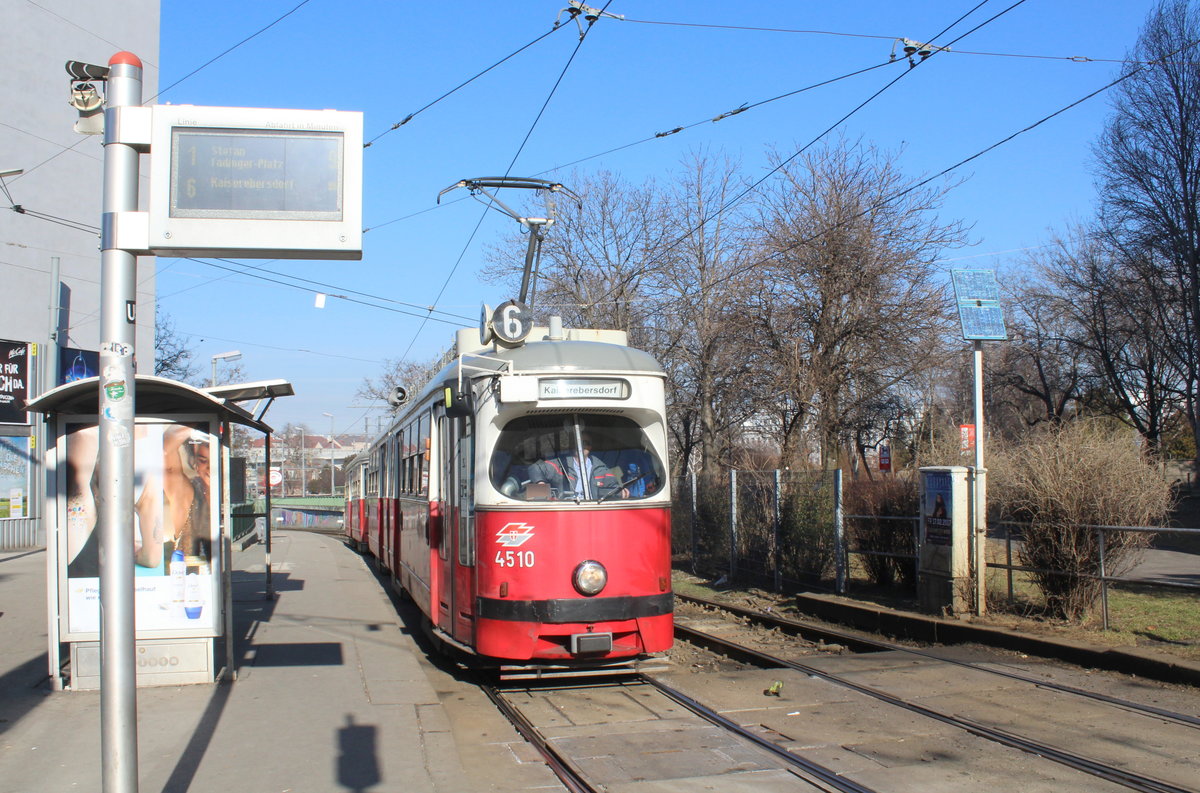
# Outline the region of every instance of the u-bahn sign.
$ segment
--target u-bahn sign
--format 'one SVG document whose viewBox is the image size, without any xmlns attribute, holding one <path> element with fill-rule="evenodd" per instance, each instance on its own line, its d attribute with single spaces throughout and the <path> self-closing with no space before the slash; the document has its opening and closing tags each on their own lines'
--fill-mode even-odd
<svg viewBox="0 0 1200 793">
<path fill-rule="evenodd" d="M 172 256 L 232 256 L 240 258 L 302 258 L 361 259 L 362 114 L 357 112 L 159 105 L 153 107 L 150 148 L 151 158 L 148 247 L 153 254 Z"/>
</svg>

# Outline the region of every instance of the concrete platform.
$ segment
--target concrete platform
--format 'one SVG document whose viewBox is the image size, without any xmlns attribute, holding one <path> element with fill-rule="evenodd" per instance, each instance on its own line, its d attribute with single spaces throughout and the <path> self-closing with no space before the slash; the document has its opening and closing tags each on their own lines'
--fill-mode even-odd
<svg viewBox="0 0 1200 793">
<path fill-rule="evenodd" d="M 421 666 L 423 654 L 400 621 L 388 596 L 364 561 L 333 536 L 287 531 L 276 534 L 272 556 L 276 600 L 266 601 L 262 546 L 234 554 L 235 655 L 239 666 L 236 682 L 138 689 L 139 778 L 141 791 L 207 793 L 238 791 L 392 791 L 448 793 L 477 788 L 465 775 L 448 717 Z M 44 551 L 0 553 L 0 793 L 101 790 L 99 692 L 51 692 L 47 667 Z"/>
</svg>

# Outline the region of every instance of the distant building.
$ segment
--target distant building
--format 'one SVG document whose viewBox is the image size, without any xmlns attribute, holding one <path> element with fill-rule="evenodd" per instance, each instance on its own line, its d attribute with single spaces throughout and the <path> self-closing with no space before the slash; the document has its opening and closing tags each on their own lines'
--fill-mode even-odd
<svg viewBox="0 0 1200 793">
<path fill-rule="evenodd" d="M 370 438 L 363 435 L 341 434 L 333 437 L 312 433 L 297 433 L 287 436 L 277 435 L 272 437 L 271 454 L 271 468 L 277 470 L 282 477 L 282 483 L 271 492 L 277 496 L 328 495 L 328 470 L 332 462 L 336 495 L 342 492 L 345 462 L 367 447 Z M 265 469 L 265 437 L 255 437 L 245 450 L 248 496 L 258 496 L 270 476 Z M 315 480 L 323 484 L 313 493 L 310 485 Z"/>
<path fill-rule="evenodd" d="M 25 173 L 4 177 L 0 200 L 0 277 L 5 296 L 0 316 L 0 550 L 44 546 L 46 534 L 39 514 L 42 470 L 37 463 L 38 426 L 21 411 L 24 401 L 68 379 L 95 375 L 99 333 L 99 233 L 102 192 L 102 135 L 78 135 L 72 128 L 79 115 L 68 103 L 71 84 L 64 66 L 68 59 L 106 66 L 113 54 L 126 49 L 144 61 L 143 98 L 149 99 L 157 92 L 159 53 L 159 0 L 127 0 L 109 10 L 82 0 L 57 0 L 53 3 L 6 3 L 3 14 L 6 35 L 0 81 L 5 123 L 0 126 L 0 173 L 21 170 Z M 155 269 L 153 258 L 141 258 L 138 265 L 136 359 L 140 373 L 153 373 L 154 343 Z M 143 156 L 142 196 L 147 192 L 149 167 Z M 55 265 L 59 271 L 58 285 L 51 282 Z"/>
</svg>

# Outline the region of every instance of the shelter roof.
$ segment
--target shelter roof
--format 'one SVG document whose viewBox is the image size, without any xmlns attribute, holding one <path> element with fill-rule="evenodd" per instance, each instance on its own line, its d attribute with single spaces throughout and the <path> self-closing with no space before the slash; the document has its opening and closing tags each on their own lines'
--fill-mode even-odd
<svg viewBox="0 0 1200 793">
<path fill-rule="evenodd" d="M 148 416 L 205 413 L 215 413 L 221 419 L 266 433 L 272 432 L 271 427 L 253 416 L 231 399 L 216 396 L 181 382 L 150 375 L 135 375 L 136 414 Z M 51 413 L 99 414 L 99 377 L 92 377 L 75 381 L 55 388 L 28 402 L 25 409 L 29 412 Z"/>
</svg>

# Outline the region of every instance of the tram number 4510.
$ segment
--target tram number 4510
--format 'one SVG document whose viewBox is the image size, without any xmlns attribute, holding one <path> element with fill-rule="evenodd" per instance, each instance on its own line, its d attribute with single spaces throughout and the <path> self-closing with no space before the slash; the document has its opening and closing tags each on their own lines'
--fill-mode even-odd
<svg viewBox="0 0 1200 793">
<path fill-rule="evenodd" d="M 520 551 L 506 550 L 504 551 L 497 551 L 495 559 L 496 565 L 500 567 L 507 567 L 530 568 L 534 566 L 535 557 L 533 551 Z"/>
</svg>

